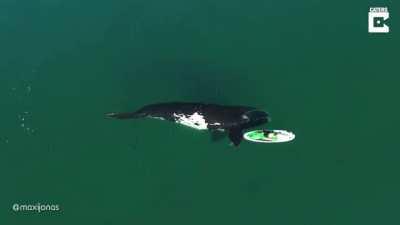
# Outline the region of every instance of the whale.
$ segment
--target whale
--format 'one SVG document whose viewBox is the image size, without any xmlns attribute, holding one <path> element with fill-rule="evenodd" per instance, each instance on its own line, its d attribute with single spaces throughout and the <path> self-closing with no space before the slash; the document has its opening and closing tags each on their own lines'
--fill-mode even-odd
<svg viewBox="0 0 400 225">
<path fill-rule="evenodd" d="M 161 103 L 146 105 L 133 112 L 116 112 L 106 113 L 106 117 L 123 120 L 128 119 L 132 119 L 149 118 L 173 122 L 179 124 L 198 130 L 207 130 L 212 132 L 217 131 L 226 132 L 230 140 L 234 146 L 239 146 L 243 138 L 243 134 L 244 130 L 268 123 L 270 120 L 269 114 L 262 110 L 252 107 L 246 106 L 224 105 L 202 103 L 182 102 L 168 102 L 166 103 Z"/>
</svg>

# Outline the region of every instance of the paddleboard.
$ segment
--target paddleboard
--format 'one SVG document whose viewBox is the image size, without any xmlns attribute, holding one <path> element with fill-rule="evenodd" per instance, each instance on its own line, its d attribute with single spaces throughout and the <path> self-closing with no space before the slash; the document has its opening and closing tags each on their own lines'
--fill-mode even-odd
<svg viewBox="0 0 400 225">
<path fill-rule="evenodd" d="M 295 134 L 289 131 L 283 130 L 255 130 L 247 132 L 242 136 L 247 140 L 252 142 L 265 143 L 279 143 L 292 141 L 295 138 Z"/>
</svg>

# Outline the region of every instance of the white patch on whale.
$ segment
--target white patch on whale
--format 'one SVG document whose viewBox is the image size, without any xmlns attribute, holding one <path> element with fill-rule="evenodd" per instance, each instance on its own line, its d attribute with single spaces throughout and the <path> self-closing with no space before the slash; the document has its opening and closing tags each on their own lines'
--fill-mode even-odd
<svg viewBox="0 0 400 225">
<path fill-rule="evenodd" d="M 216 122 L 212 124 L 209 125 L 221 125 L 221 123 Z"/>
<path fill-rule="evenodd" d="M 165 118 L 161 117 L 153 116 L 149 116 L 149 118 L 163 120 L 165 120 Z"/>
<path fill-rule="evenodd" d="M 175 118 L 175 122 L 192 128 L 200 130 L 207 130 L 207 124 L 203 116 L 197 112 L 193 113 L 195 114 L 190 115 L 180 114 L 174 113 L 173 115 Z"/>
</svg>

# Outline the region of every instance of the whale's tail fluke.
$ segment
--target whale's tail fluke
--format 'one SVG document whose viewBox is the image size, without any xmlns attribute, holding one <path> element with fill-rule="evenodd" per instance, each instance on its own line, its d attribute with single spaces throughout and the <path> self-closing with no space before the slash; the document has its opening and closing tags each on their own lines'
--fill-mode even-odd
<svg viewBox="0 0 400 225">
<path fill-rule="evenodd" d="M 145 117 L 146 116 L 142 113 L 134 112 L 127 112 L 117 113 L 113 112 L 111 113 L 107 113 L 104 115 L 108 118 L 121 119 L 133 119 Z"/>
</svg>

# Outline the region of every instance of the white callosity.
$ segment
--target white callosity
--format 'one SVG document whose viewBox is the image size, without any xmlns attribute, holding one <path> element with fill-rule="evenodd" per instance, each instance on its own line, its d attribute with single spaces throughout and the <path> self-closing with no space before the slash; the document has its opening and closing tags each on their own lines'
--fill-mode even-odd
<svg viewBox="0 0 400 225">
<path fill-rule="evenodd" d="M 221 123 L 216 122 L 212 124 L 209 125 L 221 125 Z"/>
<path fill-rule="evenodd" d="M 190 115 L 180 114 L 174 113 L 173 115 L 175 118 L 175 122 L 192 128 L 200 130 L 204 130 L 208 129 L 207 126 L 208 125 L 203 116 L 197 112 L 194 112 L 196 113 Z"/>
<path fill-rule="evenodd" d="M 162 117 L 150 116 L 150 118 L 161 120 L 165 120 L 166 119 Z"/>
</svg>

